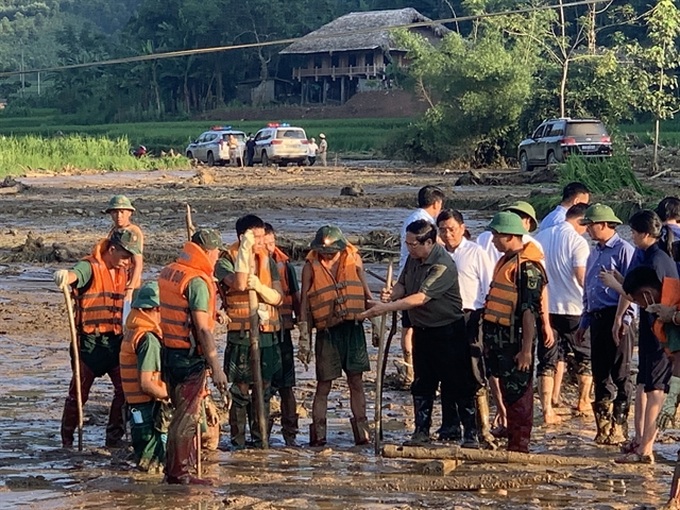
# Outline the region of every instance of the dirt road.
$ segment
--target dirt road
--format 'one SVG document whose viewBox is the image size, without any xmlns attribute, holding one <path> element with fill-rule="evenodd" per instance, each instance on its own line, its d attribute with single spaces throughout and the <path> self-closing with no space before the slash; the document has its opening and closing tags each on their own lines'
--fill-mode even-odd
<svg viewBox="0 0 680 510">
<path fill-rule="evenodd" d="M 592 418 L 571 418 L 568 405 L 558 410 L 566 421 L 561 427 L 541 427 L 537 403 L 532 450 L 594 459 L 591 467 L 553 468 L 465 463 L 447 478 L 422 475 L 422 461 L 375 459 L 371 448 L 352 447 L 347 385 L 339 380 L 330 398 L 328 448 L 283 448 L 278 423 L 274 429 L 271 451 L 214 452 L 205 463 L 206 475 L 219 481 L 215 488 L 203 489 L 169 487 L 160 483 L 161 475 L 134 471 L 127 452 L 102 449 L 110 389 L 108 381 L 98 380 L 86 408 L 85 453 L 60 450 L 59 421 L 70 375 L 67 347 L 68 335 L 62 298 L 51 281 L 52 270 L 68 267 L 107 231 L 110 219 L 101 212 L 112 193 L 128 194 L 138 209 L 137 221 L 147 233 L 147 279 L 155 275 L 162 264 L 175 257 L 185 236 L 183 218 L 185 203 L 192 203 L 196 224 L 220 229 L 226 242 L 234 239 L 233 226 L 237 216 L 253 211 L 274 224 L 284 238 L 304 245 L 322 223 L 338 223 L 348 235 L 359 236 L 376 229 L 396 233 L 420 186 L 430 183 L 440 184 L 465 213 L 473 235 L 478 234 L 499 203 L 528 196 L 535 186 L 453 188 L 455 175 L 405 169 L 257 169 L 249 172 L 224 169 L 212 175 L 193 171 L 138 174 L 125 173 L 23 178 L 20 192 L 0 192 L 0 367 L 5 380 L 0 398 L 0 508 L 166 509 L 177 508 L 217 509 L 476 508 L 651 508 L 661 503 L 667 491 L 676 449 L 673 443 L 658 446 L 656 466 L 624 467 L 613 464 L 614 450 L 594 447 Z M 385 442 L 399 445 L 409 436 L 413 423 L 409 394 L 388 386 L 385 397 Z M 314 374 L 299 367 L 297 395 L 302 407 L 300 443 L 306 444 Z M 365 376 L 371 419 L 375 376 L 373 371 Z M 340 189 L 347 185 L 364 192 L 357 196 L 340 196 Z M 368 346 L 373 368 L 378 353 Z M 471 490 L 458 490 L 463 480 Z M 377 264 L 373 268 L 384 273 L 385 267 Z M 397 356 L 397 338 L 391 356 Z"/>
</svg>

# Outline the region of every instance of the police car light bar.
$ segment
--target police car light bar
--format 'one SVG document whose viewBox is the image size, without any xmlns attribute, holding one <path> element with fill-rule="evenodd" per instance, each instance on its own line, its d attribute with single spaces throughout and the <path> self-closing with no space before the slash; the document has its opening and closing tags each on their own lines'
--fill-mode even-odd
<svg viewBox="0 0 680 510">
<path fill-rule="evenodd" d="M 230 130 L 233 128 L 230 126 L 212 126 L 210 129 L 214 131 L 219 131 Z"/>
<path fill-rule="evenodd" d="M 288 123 L 269 123 L 268 122 L 267 127 L 271 128 L 282 127 L 290 127 L 290 124 Z"/>
</svg>

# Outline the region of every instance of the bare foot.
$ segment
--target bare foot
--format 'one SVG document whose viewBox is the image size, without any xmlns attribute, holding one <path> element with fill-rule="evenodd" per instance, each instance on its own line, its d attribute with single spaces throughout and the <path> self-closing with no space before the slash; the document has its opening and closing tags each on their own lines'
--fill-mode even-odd
<svg viewBox="0 0 680 510">
<path fill-rule="evenodd" d="M 545 413 L 544 414 L 544 424 L 547 425 L 557 425 L 561 423 L 561 417 L 557 415 L 554 411 L 554 410 L 549 411 L 551 412 Z"/>
<path fill-rule="evenodd" d="M 593 414 L 592 409 L 592 405 L 591 407 L 590 403 L 585 403 L 579 402 L 577 406 L 573 408 L 574 415 L 577 417 L 581 417 L 591 415 Z"/>
</svg>

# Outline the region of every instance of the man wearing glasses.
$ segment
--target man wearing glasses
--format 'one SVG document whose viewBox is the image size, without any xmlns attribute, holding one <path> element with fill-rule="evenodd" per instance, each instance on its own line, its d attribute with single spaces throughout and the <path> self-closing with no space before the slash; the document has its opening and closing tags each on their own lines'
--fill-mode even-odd
<svg viewBox="0 0 680 510">
<path fill-rule="evenodd" d="M 404 268 L 391 292 L 383 289 L 380 303 L 373 303 L 369 310 L 361 314 L 359 318 L 368 318 L 399 310 L 406 311 L 413 327 L 413 349 L 414 381 L 411 387 L 414 403 L 415 431 L 411 438 L 413 443 L 429 443 L 432 412 L 436 390 L 441 383 L 442 412 L 450 409 L 449 402 L 456 403 L 474 394 L 474 381 L 471 374 L 471 361 L 465 333 L 465 323 L 458 281 L 458 273 L 454 262 L 444 248 L 437 243 L 437 228 L 427 220 L 417 220 L 407 226 L 404 240 L 409 254 Z"/>
</svg>

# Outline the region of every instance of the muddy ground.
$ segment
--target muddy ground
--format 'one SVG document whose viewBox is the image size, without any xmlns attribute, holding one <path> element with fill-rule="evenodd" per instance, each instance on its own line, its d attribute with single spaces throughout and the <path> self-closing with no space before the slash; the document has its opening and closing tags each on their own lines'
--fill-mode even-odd
<svg viewBox="0 0 680 510">
<path fill-rule="evenodd" d="M 510 173 L 498 176 L 506 186 L 453 186 L 457 173 L 422 169 L 361 167 L 332 169 L 306 168 L 201 171 L 30 176 L 0 190 L 0 368 L 5 380 L 0 398 L 0 508 L 82 509 L 129 508 L 263 509 L 428 508 L 585 508 L 602 509 L 653 508 L 666 500 L 676 449 L 672 430 L 656 448 L 657 465 L 625 467 L 612 463 L 616 450 L 595 446 L 592 418 L 572 418 L 573 388 L 568 389 L 565 405 L 559 409 L 565 423 L 555 427 L 542 427 L 537 403 L 531 452 L 547 452 L 593 460 L 589 465 L 575 468 L 465 463 L 446 478 L 422 474 L 423 461 L 376 459 L 371 448 L 352 446 L 346 383 L 338 381 L 330 398 L 328 448 L 284 448 L 276 424 L 270 451 L 214 452 L 204 464 L 207 476 L 217 479 L 217 486 L 206 489 L 169 487 L 160 483 L 161 475 L 140 473 L 133 469 L 128 450 L 110 451 L 102 448 L 111 387 L 106 380 L 98 380 L 86 407 L 85 450 L 82 454 L 60 449 L 59 419 L 70 376 L 67 347 L 68 333 L 62 297 L 50 280 L 54 269 L 69 267 L 107 231 L 110 219 L 101 212 L 112 193 L 126 193 L 138 207 L 137 221 L 146 233 L 148 261 L 144 277 L 153 277 L 161 265 L 175 256 L 185 237 L 184 214 L 186 202 L 192 203 L 194 223 L 220 229 L 226 242 L 234 239 L 233 227 L 236 217 L 252 211 L 271 221 L 290 245 L 305 246 L 321 224 L 333 222 L 359 241 L 377 229 L 396 236 L 420 186 L 430 183 L 440 184 L 464 212 L 473 235 L 478 234 L 500 203 L 556 190 L 554 183 L 524 184 Z M 386 444 L 400 444 L 408 437 L 414 423 L 408 393 L 389 386 L 385 393 L 384 422 Z M 297 397 L 301 405 L 301 443 L 306 444 L 313 387 L 313 371 L 298 367 Z M 365 376 L 370 420 L 373 414 L 375 372 Z M 359 196 L 340 196 L 340 189 L 351 185 Z M 385 264 L 372 263 L 374 271 L 385 273 Z M 398 356 L 398 337 L 391 351 L 392 359 Z M 378 353 L 369 346 L 373 368 Z M 389 364 L 388 380 L 393 379 L 394 367 Z"/>
</svg>

